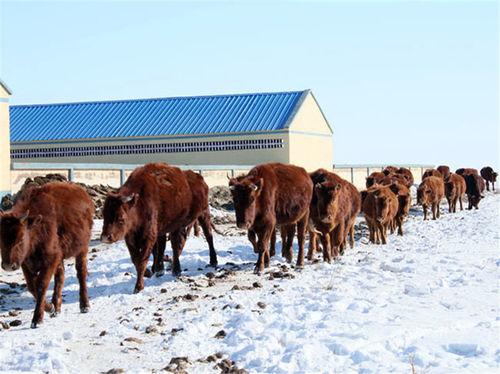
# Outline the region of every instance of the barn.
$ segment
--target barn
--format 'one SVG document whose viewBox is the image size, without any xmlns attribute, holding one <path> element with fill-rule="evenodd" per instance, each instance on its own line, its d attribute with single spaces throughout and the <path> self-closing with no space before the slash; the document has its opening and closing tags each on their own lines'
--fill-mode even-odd
<svg viewBox="0 0 500 374">
<path fill-rule="evenodd" d="M 160 161 L 176 165 L 252 165 L 272 161 L 297 164 L 311 170 L 320 167 L 332 168 L 333 162 L 332 130 L 311 90 L 300 91 L 164 98 L 34 105 L 16 105 L 10 107 L 10 153 L 13 162 L 43 163 L 142 164 L 147 162 Z"/>
</svg>

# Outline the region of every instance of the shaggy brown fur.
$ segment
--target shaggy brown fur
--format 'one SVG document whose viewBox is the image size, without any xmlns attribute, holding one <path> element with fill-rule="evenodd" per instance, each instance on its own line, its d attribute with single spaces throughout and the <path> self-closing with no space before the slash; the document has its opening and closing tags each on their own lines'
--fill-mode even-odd
<svg viewBox="0 0 500 374">
<path fill-rule="evenodd" d="M 417 203 L 423 205 L 424 216 L 424 220 L 428 219 L 427 218 L 427 209 L 430 205 L 432 209 L 433 220 L 440 217 L 439 205 L 441 200 L 444 196 L 444 182 L 442 178 L 437 176 L 430 176 L 425 178 L 419 186 L 417 192 Z"/>
</svg>

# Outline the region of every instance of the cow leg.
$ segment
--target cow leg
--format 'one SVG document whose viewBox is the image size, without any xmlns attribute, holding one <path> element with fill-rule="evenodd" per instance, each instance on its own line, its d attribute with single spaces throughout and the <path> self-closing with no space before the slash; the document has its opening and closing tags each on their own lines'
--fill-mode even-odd
<svg viewBox="0 0 500 374">
<path fill-rule="evenodd" d="M 427 204 L 423 204 L 422 207 L 423 205 L 424 220 L 427 220 Z"/>
<path fill-rule="evenodd" d="M 166 247 L 166 234 L 162 235 L 159 235 L 153 249 L 153 264 L 152 273 L 159 277 L 165 274 L 164 266 L 164 255 Z"/>
<path fill-rule="evenodd" d="M 463 210 L 463 200 L 462 202 L 463 196 L 459 196 L 458 199 L 460 206 L 460 210 Z"/>
<path fill-rule="evenodd" d="M 309 230 L 309 248 L 307 252 L 307 258 L 310 262 L 311 261 L 313 260 L 314 254 L 318 249 L 318 235 L 315 231 L 311 230 Z"/>
<path fill-rule="evenodd" d="M 87 268 L 87 252 L 76 257 L 76 267 L 77 275 L 79 282 L 79 297 L 80 309 L 81 313 L 86 313 L 90 310 L 90 305 L 88 296 L 87 283 L 87 277 L 88 273 Z"/>
<path fill-rule="evenodd" d="M 182 252 L 186 239 L 184 230 L 177 230 L 171 233 L 171 243 L 173 252 L 172 269 L 172 273 L 175 277 L 181 275 L 180 256 Z"/>
<path fill-rule="evenodd" d="M 35 300 L 36 300 L 36 280 L 37 276 L 35 272 L 31 271 L 31 270 L 28 266 L 22 265 L 22 269 L 26 283 L 28 291 L 31 293 Z M 46 302 L 45 309 L 45 311 L 49 313 L 53 313 L 54 311 L 54 306 L 50 303 Z"/>
<path fill-rule="evenodd" d="M 298 245 L 299 249 L 298 250 L 298 254 L 296 266 L 300 268 L 304 267 L 304 255 L 305 239 L 307 228 L 307 226 L 309 219 L 307 212 L 304 217 L 297 223 L 297 231 Z"/>
<path fill-rule="evenodd" d="M 452 213 L 453 211 L 453 204 L 452 199 L 447 197 L 447 201 L 449 206 L 449 213 Z"/>
<path fill-rule="evenodd" d="M 403 216 L 399 216 L 396 218 L 398 229 L 398 235 L 403 236 L 403 231 L 402 226 L 403 220 Z"/>
<path fill-rule="evenodd" d="M 436 204 L 436 214 L 437 218 L 440 218 L 440 202 L 439 200 Z"/>
<path fill-rule="evenodd" d="M 376 223 L 378 232 L 380 237 L 380 239 L 377 244 L 380 244 L 380 240 L 382 245 L 383 244 L 386 244 L 386 225 L 383 225 L 381 222 L 377 221 Z"/>
<path fill-rule="evenodd" d="M 46 303 L 45 311 L 50 313 L 50 317 L 56 317 L 61 312 L 62 298 L 62 291 L 64 283 L 65 274 L 63 261 L 61 261 L 57 268 L 55 272 L 54 279 L 54 288 L 52 298 L 52 305 Z M 48 310 L 47 306 L 49 306 L 51 310 Z"/>
<path fill-rule="evenodd" d="M 276 252 L 276 236 L 277 236 L 276 232 L 276 228 L 275 227 L 272 231 L 272 233 L 270 243 L 270 255 L 271 257 L 275 256 Z"/>
<path fill-rule="evenodd" d="M 264 271 L 266 255 L 269 256 L 268 252 L 269 250 L 269 244 L 272 233 L 272 229 L 274 228 L 274 224 L 264 227 L 261 231 L 257 233 L 259 253 L 257 262 L 253 273 L 260 275 Z"/>
<path fill-rule="evenodd" d="M 36 304 L 32 321 L 31 328 L 35 328 L 43 322 L 44 310 L 46 305 L 45 298 L 46 293 L 51 279 L 60 261 L 58 259 L 54 259 L 44 266 L 40 271 L 37 277 L 36 282 L 36 288 L 35 292 L 36 296 Z"/>
<path fill-rule="evenodd" d="M 334 229 L 331 233 L 332 238 L 331 239 L 331 246 L 332 250 L 331 251 L 333 259 L 334 259 L 339 256 L 340 252 L 339 249 L 341 248 L 342 244 L 344 241 L 345 229 L 345 225 L 343 221 L 341 221 Z"/>
<path fill-rule="evenodd" d="M 355 248 L 354 247 L 355 241 L 354 242 L 355 224 L 355 217 L 353 217 L 350 222 L 349 225 L 350 225 L 349 230 L 349 244 L 351 249 Z"/>
<path fill-rule="evenodd" d="M 199 218 L 199 222 L 203 231 L 204 235 L 209 247 L 210 266 L 216 267 L 218 263 L 217 256 L 213 241 L 212 225 L 210 217 L 210 213 L 207 209 Z"/>
<path fill-rule="evenodd" d="M 259 252 L 257 244 L 257 240 L 255 231 L 249 229 L 247 233 L 247 236 L 253 247 L 254 253 L 258 253 Z"/>
<path fill-rule="evenodd" d="M 289 264 L 290 263 L 291 263 L 293 259 L 293 240 L 295 233 L 295 224 L 291 224 L 289 225 L 284 225 L 284 228 L 286 232 L 286 240 L 284 246 L 283 248 L 282 246 L 282 252 L 283 256 Z"/>
<path fill-rule="evenodd" d="M 325 262 L 330 263 L 331 263 L 331 252 L 330 233 L 324 232 L 322 232 L 321 239 L 323 250 L 323 258 Z"/>
</svg>

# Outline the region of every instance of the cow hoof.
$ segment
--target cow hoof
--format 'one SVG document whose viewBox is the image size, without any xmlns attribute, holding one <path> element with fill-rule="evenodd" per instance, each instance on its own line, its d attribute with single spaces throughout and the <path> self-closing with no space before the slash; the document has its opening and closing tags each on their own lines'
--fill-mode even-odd
<svg viewBox="0 0 500 374">
<path fill-rule="evenodd" d="M 216 268 L 218 265 L 218 261 L 211 261 L 209 265 L 211 267 Z"/>
<path fill-rule="evenodd" d="M 51 314 L 49 314 L 51 318 L 53 318 L 57 317 L 60 313 L 60 311 L 56 311 L 55 309 L 51 312 L 49 313 Z"/>
<path fill-rule="evenodd" d="M 153 272 L 149 269 L 146 269 L 144 275 L 144 277 L 149 278 L 151 278 L 153 276 Z"/>
<path fill-rule="evenodd" d="M 40 322 L 32 322 L 30 327 L 32 328 L 30 329 L 35 329 L 39 327 L 40 324 L 42 324 L 41 320 Z"/>
<path fill-rule="evenodd" d="M 259 276 L 261 275 L 261 271 L 260 269 L 256 267 L 254 270 L 254 274 L 258 275 Z"/>
<path fill-rule="evenodd" d="M 45 305 L 45 312 L 49 313 L 50 314 L 54 313 L 55 312 L 55 308 L 53 303 L 48 301 L 47 301 Z"/>
<path fill-rule="evenodd" d="M 157 277 L 163 277 L 161 276 L 165 275 L 165 270 L 160 270 L 156 272 L 155 275 Z"/>
<path fill-rule="evenodd" d="M 175 277 L 179 277 L 181 274 L 182 273 L 180 269 L 178 270 L 172 270 L 172 275 Z"/>
<path fill-rule="evenodd" d="M 83 313 L 88 313 L 90 310 L 90 306 L 86 306 L 84 307 L 80 307 L 80 312 Z"/>
</svg>

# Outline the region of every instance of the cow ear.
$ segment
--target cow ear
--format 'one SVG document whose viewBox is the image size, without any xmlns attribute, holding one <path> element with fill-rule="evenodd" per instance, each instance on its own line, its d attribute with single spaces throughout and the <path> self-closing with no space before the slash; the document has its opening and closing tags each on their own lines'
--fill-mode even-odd
<svg viewBox="0 0 500 374">
<path fill-rule="evenodd" d="M 27 221 L 28 223 L 28 227 L 30 227 L 30 228 L 40 224 L 43 220 L 43 216 L 42 215 L 38 215 L 35 217 L 29 217 Z"/>
<path fill-rule="evenodd" d="M 259 191 L 262 190 L 264 183 L 264 182 L 263 178 L 261 178 L 255 182 L 252 187 L 255 191 Z M 253 187 L 254 186 L 256 187 Z"/>
<path fill-rule="evenodd" d="M 128 203 L 132 206 L 135 205 L 138 199 L 138 195 L 137 193 L 133 193 L 130 195 L 126 196 L 122 196 L 120 197 L 122 202 L 124 203 Z"/>
<path fill-rule="evenodd" d="M 336 184 L 334 188 L 336 192 L 337 191 L 340 190 L 342 186 L 340 184 Z"/>
</svg>

